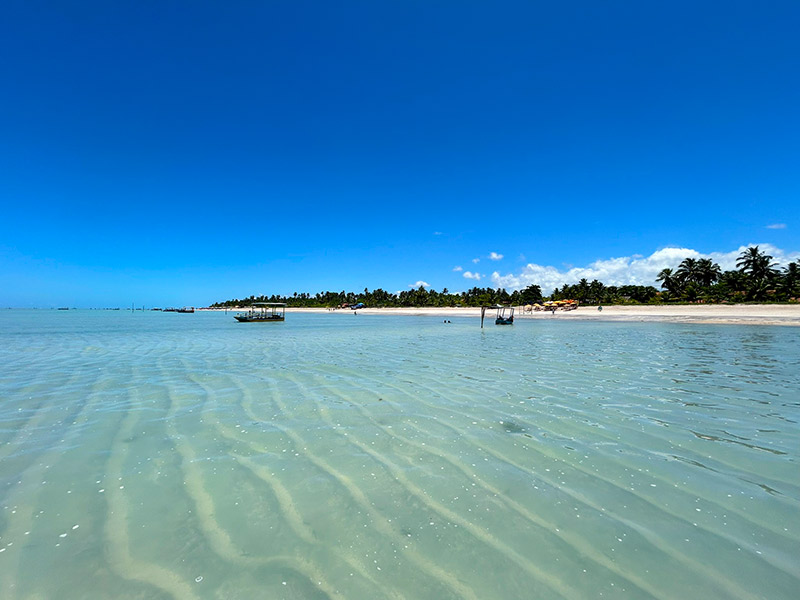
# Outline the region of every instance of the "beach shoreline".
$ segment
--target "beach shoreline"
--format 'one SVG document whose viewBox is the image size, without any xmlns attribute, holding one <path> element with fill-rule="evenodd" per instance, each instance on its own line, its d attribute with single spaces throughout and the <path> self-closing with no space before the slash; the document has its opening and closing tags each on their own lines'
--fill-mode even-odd
<svg viewBox="0 0 800 600">
<path fill-rule="evenodd" d="M 737 304 L 733 305 L 604 305 L 601 312 L 596 306 L 584 306 L 572 311 L 542 311 L 527 313 L 518 306 L 515 311 L 515 318 L 519 320 L 552 320 L 626 322 L 662 322 L 712 324 L 741 324 L 800 326 L 800 304 Z M 354 314 L 365 315 L 423 316 L 445 318 L 470 317 L 480 317 L 481 307 L 362 308 L 355 311 L 347 309 L 309 308 L 289 308 L 286 313 L 312 313 L 346 315 Z M 494 317 L 494 311 L 487 311 L 487 317 Z M 222 311 L 227 309 L 215 308 L 206 310 Z M 238 312 L 245 309 L 229 309 L 228 311 Z"/>
</svg>

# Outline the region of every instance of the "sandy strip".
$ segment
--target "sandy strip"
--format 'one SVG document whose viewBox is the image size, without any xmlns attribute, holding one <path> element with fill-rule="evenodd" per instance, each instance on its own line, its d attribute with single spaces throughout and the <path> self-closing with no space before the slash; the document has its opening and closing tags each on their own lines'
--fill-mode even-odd
<svg viewBox="0 0 800 600">
<path fill-rule="evenodd" d="M 690 323 L 781 325 L 800 326 L 800 304 L 779 304 L 763 305 L 737 304 L 726 305 L 603 306 L 603 311 L 598 311 L 597 307 L 581 307 L 574 311 L 538 312 L 526 313 L 517 306 L 515 317 L 520 320 L 541 319 L 611 321 L 648 321 Z M 356 311 L 358 315 L 395 315 L 426 316 L 444 318 L 467 317 L 480 317 L 480 308 L 424 308 L 366 308 Z M 354 311 L 347 309 L 330 310 L 323 308 L 288 308 L 286 312 L 323 313 L 342 315 L 352 315 Z M 487 318 L 494 317 L 494 311 L 487 310 Z M 239 312 L 230 308 L 229 312 Z"/>
</svg>

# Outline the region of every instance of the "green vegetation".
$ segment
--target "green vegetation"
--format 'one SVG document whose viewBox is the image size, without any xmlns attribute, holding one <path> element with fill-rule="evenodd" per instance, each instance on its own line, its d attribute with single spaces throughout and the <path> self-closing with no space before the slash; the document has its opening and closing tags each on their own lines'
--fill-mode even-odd
<svg viewBox="0 0 800 600">
<path fill-rule="evenodd" d="M 748 247 L 739 257 L 736 264 L 738 270 L 722 272 L 719 266 L 708 259 L 697 259 L 687 258 L 675 269 L 663 269 L 657 279 L 665 291 L 661 295 L 661 301 L 706 302 L 710 303 L 729 302 L 796 302 L 800 300 L 800 262 L 791 262 L 782 270 L 776 269 L 773 257 L 760 250 L 758 246 Z"/>
<path fill-rule="evenodd" d="M 772 257 L 755 246 L 746 249 L 737 260 L 738 270 L 722 272 L 720 266 L 709 259 L 685 258 L 675 269 L 664 268 L 657 277 L 663 292 L 654 287 L 637 285 L 607 286 L 597 280 L 589 282 L 584 278 L 576 284 L 554 289 L 550 300 L 576 299 L 582 304 L 634 304 L 676 302 L 800 302 L 800 262 L 794 261 L 782 270 L 776 269 Z M 312 296 L 306 293 L 295 293 L 291 296 L 255 296 L 215 303 L 210 306 L 217 308 L 249 306 L 255 302 L 284 302 L 291 307 L 333 307 L 362 303 L 369 307 L 446 307 L 504 304 L 523 305 L 544 302 L 540 286 L 531 285 L 524 289 L 510 293 L 503 289 L 480 288 L 476 287 L 464 292 L 452 293 L 445 288 L 440 292 L 422 287 L 394 294 L 379 288 L 370 292 L 366 287 L 362 293 L 344 292 L 322 292 Z"/>
<path fill-rule="evenodd" d="M 576 285 L 565 285 L 560 289 L 554 289 L 550 300 L 567 300 L 572 299 L 577 300 L 582 304 L 596 305 L 601 304 L 624 304 L 628 303 L 639 304 L 657 302 L 660 295 L 657 289 L 652 286 L 629 285 L 621 286 L 607 286 L 595 279 L 590 283 L 585 279 L 581 279 Z"/>
<path fill-rule="evenodd" d="M 370 307 L 439 307 L 478 306 L 490 304 L 522 304 L 543 301 L 540 286 L 533 285 L 523 290 L 510 293 L 503 289 L 481 288 L 476 287 L 464 292 L 452 293 L 446 288 L 440 292 L 422 287 L 394 294 L 381 289 L 371 291 L 366 288 L 361 293 L 345 292 L 322 292 L 312 296 L 306 293 L 295 293 L 291 296 L 253 296 L 243 299 L 234 299 L 210 305 L 216 308 L 240 306 L 248 306 L 255 302 L 284 302 L 291 307 L 336 307 L 346 304 L 351 305 L 361 302 Z"/>
</svg>

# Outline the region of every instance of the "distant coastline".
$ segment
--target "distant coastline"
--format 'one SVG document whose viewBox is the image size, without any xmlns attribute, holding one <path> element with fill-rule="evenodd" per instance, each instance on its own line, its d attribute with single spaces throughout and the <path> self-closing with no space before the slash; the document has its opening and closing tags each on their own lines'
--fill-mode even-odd
<svg viewBox="0 0 800 600">
<path fill-rule="evenodd" d="M 515 316 L 517 320 L 527 320 L 631 322 L 639 321 L 646 322 L 775 325 L 800 326 L 800 303 L 773 303 L 769 304 L 744 303 L 740 304 L 646 304 L 602 305 L 602 310 L 598 310 L 598 306 L 581 306 L 575 311 L 536 311 L 526 312 L 524 304 L 515 306 Z M 481 307 L 363 307 L 353 310 L 349 308 L 297 307 L 288 306 L 287 313 L 325 314 L 367 316 L 371 315 L 418 316 L 448 318 L 480 318 Z M 199 307 L 194 310 L 198 313 L 209 312 L 236 312 L 248 310 L 249 305 L 220 307 Z M 131 308 L 70 308 L 69 312 L 84 310 L 130 312 Z M 27 310 L 46 311 L 62 311 L 57 307 L 38 308 L 4 307 L 5 311 Z M 135 308 L 136 312 L 153 312 L 157 309 Z"/>
<path fill-rule="evenodd" d="M 212 307 L 220 308 L 249 305 L 255 302 L 283 302 L 290 307 L 303 308 L 351 307 L 356 304 L 372 307 L 393 307 L 397 308 L 418 307 L 476 307 L 499 304 L 520 306 L 537 304 L 546 301 L 576 301 L 584 306 L 671 305 L 686 303 L 692 304 L 789 303 L 800 303 L 800 260 L 791 261 L 781 270 L 771 256 L 754 245 L 742 251 L 736 263 L 737 269 L 725 271 L 710 259 L 687 257 L 674 268 L 663 268 L 655 279 L 662 286 L 660 291 L 651 285 L 626 284 L 622 285 L 608 285 L 598 280 L 580 279 L 577 283 L 554 288 L 548 297 L 544 295 L 541 286 L 534 283 L 509 293 L 505 288 L 477 287 L 461 292 L 452 292 L 445 288 L 440 292 L 419 281 L 419 288 L 404 290 L 394 293 L 378 288 L 371 291 L 366 287 L 363 292 L 327 291 L 314 294 L 296 292 L 290 296 L 264 295 L 213 303 Z"/>
<path fill-rule="evenodd" d="M 800 304 L 744 304 L 722 305 L 620 305 L 604 306 L 602 311 L 592 306 L 581 307 L 573 311 L 552 313 L 544 311 L 527 313 L 518 306 L 515 315 L 519 320 L 551 320 L 627 322 L 662 322 L 685 323 L 775 325 L 800 326 Z M 356 311 L 347 309 L 309 308 L 289 308 L 287 312 L 349 315 L 386 315 L 442 317 L 450 318 L 467 317 L 480 317 L 480 307 L 415 307 L 388 308 L 361 308 Z M 235 311 L 240 309 L 230 308 L 205 308 L 200 311 Z"/>
</svg>

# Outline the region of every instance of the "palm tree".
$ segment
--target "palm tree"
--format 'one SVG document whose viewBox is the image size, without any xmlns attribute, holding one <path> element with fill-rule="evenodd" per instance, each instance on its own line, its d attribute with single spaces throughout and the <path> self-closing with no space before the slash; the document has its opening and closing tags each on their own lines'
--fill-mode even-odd
<svg viewBox="0 0 800 600">
<path fill-rule="evenodd" d="M 661 288 L 673 293 L 680 287 L 678 277 L 674 274 L 672 269 L 668 268 L 664 268 L 658 275 L 655 281 L 661 282 Z"/>
<path fill-rule="evenodd" d="M 521 292 L 520 297 L 522 303 L 527 304 L 541 303 L 543 299 L 540 286 L 538 285 L 532 284 L 527 287 Z"/>
<path fill-rule="evenodd" d="M 777 274 L 775 267 L 775 263 L 772 262 L 773 257 L 759 250 L 758 246 L 748 247 L 739 257 L 736 264 L 739 269 L 747 277 L 747 295 L 749 300 L 763 300 L 769 291 L 770 284 Z"/>
<path fill-rule="evenodd" d="M 683 283 L 698 283 L 698 260 L 691 258 L 685 258 L 680 264 L 676 272 L 677 278 Z"/>
<path fill-rule="evenodd" d="M 765 299 L 770 291 L 767 279 L 752 279 L 748 287 L 747 294 L 747 299 L 754 301 L 761 301 Z M 771 293 L 775 293 L 773 289 Z"/>
<path fill-rule="evenodd" d="M 699 298 L 700 294 L 700 289 L 698 285 L 693 282 L 689 282 L 684 289 L 683 292 L 685 299 L 691 302 L 695 301 Z"/>
<path fill-rule="evenodd" d="M 780 285 L 782 293 L 788 298 L 795 297 L 800 295 L 800 262 L 798 261 L 788 263 L 783 272 Z"/>
<path fill-rule="evenodd" d="M 768 280 L 776 274 L 775 263 L 772 262 L 773 257 L 759 250 L 759 246 L 753 246 L 746 249 L 738 258 L 736 265 L 740 270 L 750 276 L 751 280 L 758 281 Z"/>
<path fill-rule="evenodd" d="M 601 302 L 604 289 L 604 285 L 596 279 L 590 283 L 589 288 L 589 299 L 596 304 L 598 304 Z"/>
<path fill-rule="evenodd" d="M 576 287 L 576 297 L 581 303 L 586 302 L 588 296 L 589 290 L 589 284 L 587 278 L 582 278 Z"/>
<path fill-rule="evenodd" d="M 719 264 L 713 263 L 711 259 L 701 259 L 697 261 L 697 274 L 698 282 L 705 287 L 709 286 L 718 281 L 722 273 Z"/>
</svg>

